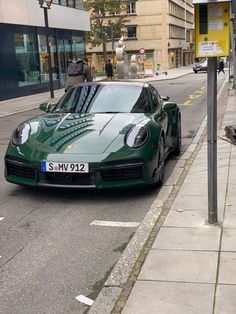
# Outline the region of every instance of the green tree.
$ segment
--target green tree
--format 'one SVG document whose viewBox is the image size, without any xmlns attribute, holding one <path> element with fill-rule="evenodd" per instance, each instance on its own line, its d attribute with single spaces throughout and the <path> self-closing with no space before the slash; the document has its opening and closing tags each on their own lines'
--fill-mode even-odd
<svg viewBox="0 0 236 314">
<path fill-rule="evenodd" d="M 83 3 L 85 4 L 85 9 L 90 12 L 91 24 L 91 30 L 88 34 L 87 41 L 94 47 L 102 45 L 103 51 L 104 60 L 107 61 L 107 43 L 115 38 L 119 38 L 126 33 L 125 29 L 125 25 L 129 20 L 126 13 L 126 0 L 87 0 Z"/>
</svg>

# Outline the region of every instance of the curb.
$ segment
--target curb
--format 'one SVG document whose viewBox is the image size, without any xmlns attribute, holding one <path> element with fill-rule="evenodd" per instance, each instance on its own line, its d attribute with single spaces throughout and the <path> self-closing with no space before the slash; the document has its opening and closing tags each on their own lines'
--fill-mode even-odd
<svg viewBox="0 0 236 314">
<path fill-rule="evenodd" d="M 201 124 L 196 135 L 186 151 L 176 164 L 171 176 L 161 188 L 157 196 L 143 220 L 137 229 L 134 235 L 111 272 L 104 285 L 97 297 L 94 303 L 88 311 L 89 314 L 110 314 L 119 300 L 122 291 L 125 287 L 132 272 L 142 253 L 145 249 L 145 245 L 150 237 L 155 226 L 160 219 L 165 210 L 164 206 L 170 198 L 173 203 L 174 199 L 171 199 L 171 193 L 177 195 L 176 186 L 182 175 L 185 177 L 189 169 L 189 165 L 187 161 L 195 157 L 195 152 L 202 143 L 200 140 L 204 134 L 207 126 L 207 114 Z M 226 78 L 221 87 L 217 95 L 217 101 L 218 101 L 226 86 L 227 78 Z"/>
</svg>

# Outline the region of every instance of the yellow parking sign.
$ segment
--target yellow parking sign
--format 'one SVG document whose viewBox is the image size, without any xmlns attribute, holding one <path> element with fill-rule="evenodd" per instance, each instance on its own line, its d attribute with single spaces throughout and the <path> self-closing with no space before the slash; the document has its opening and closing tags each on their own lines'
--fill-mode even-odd
<svg viewBox="0 0 236 314">
<path fill-rule="evenodd" d="M 211 3 L 209 0 L 210 3 L 199 3 L 195 5 L 195 53 L 196 57 L 219 57 L 228 56 L 230 51 L 230 2 L 215 2 Z"/>
</svg>

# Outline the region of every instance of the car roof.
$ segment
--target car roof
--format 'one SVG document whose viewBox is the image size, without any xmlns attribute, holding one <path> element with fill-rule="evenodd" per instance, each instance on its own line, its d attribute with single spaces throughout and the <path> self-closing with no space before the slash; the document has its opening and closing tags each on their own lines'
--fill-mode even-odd
<svg viewBox="0 0 236 314">
<path fill-rule="evenodd" d="M 131 86 L 142 87 L 146 87 L 150 85 L 150 84 L 146 82 L 132 81 L 121 81 L 117 80 L 119 81 L 114 81 L 110 82 L 106 81 L 99 81 L 89 82 L 85 82 L 81 84 L 77 84 L 76 86 L 83 86 L 96 85 L 119 86 Z"/>
</svg>

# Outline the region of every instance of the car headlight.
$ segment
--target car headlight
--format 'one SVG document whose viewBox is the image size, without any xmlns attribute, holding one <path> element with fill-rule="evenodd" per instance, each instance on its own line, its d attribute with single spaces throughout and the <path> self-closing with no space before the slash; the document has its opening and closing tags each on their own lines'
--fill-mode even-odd
<svg viewBox="0 0 236 314">
<path fill-rule="evenodd" d="M 148 128 L 142 125 L 136 125 L 130 130 L 126 137 L 126 143 L 129 147 L 134 148 L 140 147 L 141 146 L 145 144 L 149 137 L 149 132 Z"/>
<path fill-rule="evenodd" d="M 12 138 L 12 143 L 17 146 L 25 143 L 28 139 L 30 132 L 31 128 L 29 124 L 28 123 L 24 123 L 20 125 L 13 131 Z"/>
</svg>

